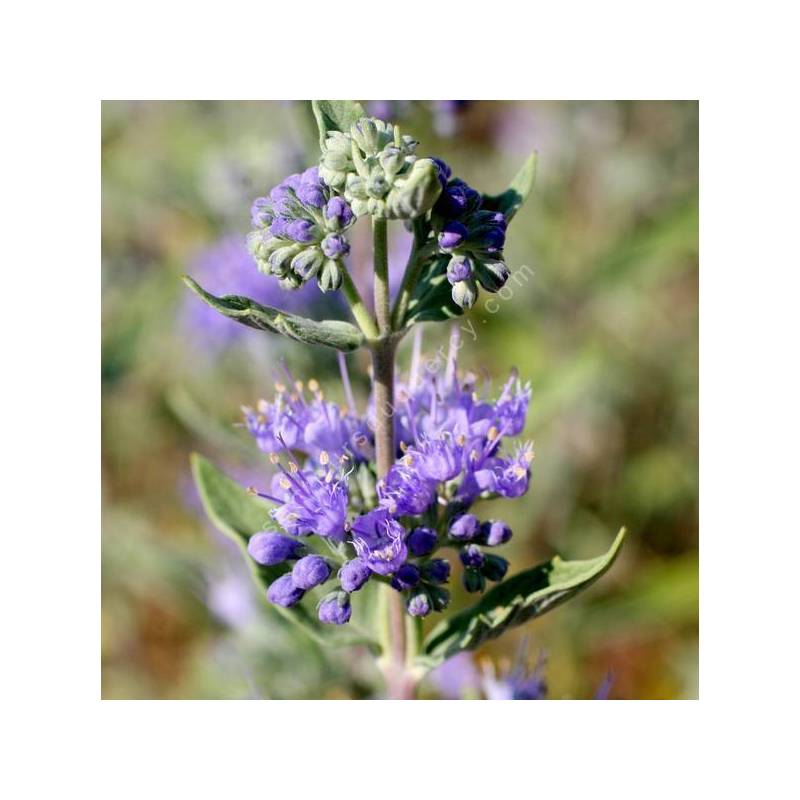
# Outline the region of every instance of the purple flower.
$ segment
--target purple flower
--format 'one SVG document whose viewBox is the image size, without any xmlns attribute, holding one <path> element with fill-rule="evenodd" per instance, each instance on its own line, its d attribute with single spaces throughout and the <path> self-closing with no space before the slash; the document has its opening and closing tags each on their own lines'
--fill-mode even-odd
<svg viewBox="0 0 800 800">
<path fill-rule="evenodd" d="M 343 197 L 336 196 L 331 198 L 325 206 L 324 215 L 331 225 L 336 230 L 342 230 L 350 226 L 354 220 L 354 216 L 350 207 Z"/>
<path fill-rule="evenodd" d="M 480 528 L 480 541 L 490 547 L 504 544 L 510 540 L 512 536 L 512 532 L 510 528 L 506 523 L 499 520 L 490 520 L 483 523 Z"/>
<path fill-rule="evenodd" d="M 340 591 L 329 594 L 318 603 L 318 617 L 321 622 L 328 624 L 340 625 L 345 624 L 350 621 L 352 611 L 349 596 L 346 592 Z"/>
<path fill-rule="evenodd" d="M 484 554 L 477 545 L 470 544 L 460 551 L 459 556 L 462 563 L 465 567 L 474 568 L 480 568 L 484 563 Z"/>
<path fill-rule="evenodd" d="M 451 570 L 450 563 L 443 559 L 432 559 L 422 566 L 422 574 L 425 580 L 435 584 L 439 584 L 446 583 L 449 579 Z"/>
<path fill-rule="evenodd" d="M 292 573 L 292 579 L 297 587 L 307 591 L 327 581 L 331 574 L 332 570 L 328 562 L 321 556 L 312 554 L 301 558 L 294 566 Z"/>
<path fill-rule="evenodd" d="M 411 531 L 407 539 L 407 547 L 414 556 L 425 556 L 432 552 L 437 546 L 438 536 L 435 530 L 427 527 L 418 527 Z"/>
<path fill-rule="evenodd" d="M 346 255 L 350 251 L 350 246 L 346 239 L 341 234 L 328 234 L 322 242 L 321 247 L 324 254 L 329 258 L 335 258 Z"/>
<path fill-rule="evenodd" d="M 477 695 L 481 688 L 481 675 L 474 663 L 471 653 L 467 652 L 461 652 L 448 659 L 430 673 L 431 679 L 442 697 L 446 699 L 462 699 L 467 695 Z"/>
<path fill-rule="evenodd" d="M 405 530 L 397 521 L 392 518 L 387 510 L 381 508 L 360 516 L 352 523 L 353 544 L 359 557 L 366 563 L 372 572 L 382 575 L 389 575 L 397 571 L 406 560 L 408 553 L 404 540 Z"/>
<path fill-rule="evenodd" d="M 479 521 L 474 515 L 465 513 L 455 518 L 451 523 L 449 527 L 449 536 L 453 539 L 460 541 L 466 541 L 472 539 L 477 535 L 479 528 Z"/>
<path fill-rule="evenodd" d="M 288 500 L 272 511 L 273 518 L 289 533 L 295 535 L 306 535 L 313 534 L 336 541 L 342 541 L 344 537 L 347 512 L 348 496 L 346 478 L 329 480 L 320 478 L 311 470 L 303 471 L 283 470 L 284 474 L 279 480 L 281 488 L 285 490 Z"/>
<path fill-rule="evenodd" d="M 400 566 L 394 575 L 391 582 L 392 587 L 398 591 L 403 591 L 408 590 L 416 586 L 420 580 L 420 568 L 413 564 L 407 563 Z"/>
<path fill-rule="evenodd" d="M 272 603 L 284 607 L 290 607 L 298 603 L 304 595 L 304 590 L 294 584 L 291 573 L 288 573 L 276 579 L 270 586 L 267 593 L 268 600 Z"/>
<path fill-rule="evenodd" d="M 422 478 L 419 474 L 404 463 L 394 465 L 384 479 L 378 483 L 377 489 L 381 504 L 385 506 L 394 515 L 420 515 L 435 501 L 436 495 L 435 487 L 429 480 Z"/>
<path fill-rule="evenodd" d="M 248 553 L 257 563 L 267 566 L 275 565 L 290 559 L 300 558 L 306 550 L 299 541 L 273 531 L 255 533 L 249 540 L 247 546 Z"/>
<path fill-rule="evenodd" d="M 366 562 L 360 558 L 354 558 L 344 564 L 340 570 L 338 575 L 342 588 L 347 592 L 354 592 L 360 589 L 368 580 L 371 576 L 372 572 Z"/>
</svg>

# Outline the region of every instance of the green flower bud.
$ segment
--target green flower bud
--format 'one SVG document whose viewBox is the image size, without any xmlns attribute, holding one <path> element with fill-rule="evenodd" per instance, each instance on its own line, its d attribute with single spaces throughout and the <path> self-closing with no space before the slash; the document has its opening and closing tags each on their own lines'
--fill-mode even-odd
<svg viewBox="0 0 800 800">
<path fill-rule="evenodd" d="M 478 295 L 478 290 L 476 282 L 472 279 L 459 281 L 454 284 L 451 292 L 453 301 L 461 308 L 468 309 L 474 305 Z"/>
<path fill-rule="evenodd" d="M 298 274 L 303 280 L 307 280 L 316 275 L 322 266 L 325 259 L 324 255 L 319 247 L 314 246 L 305 248 L 292 259 L 291 264 L 292 270 Z"/>
<path fill-rule="evenodd" d="M 359 120 L 351 126 L 350 133 L 351 138 L 365 155 L 375 155 L 394 140 L 394 126 L 379 119 L 366 117 Z"/>
<path fill-rule="evenodd" d="M 333 291 L 338 290 L 342 282 L 341 266 L 333 259 L 329 259 L 324 262 L 321 270 L 318 275 L 317 280 L 319 288 L 324 292 Z"/>
<path fill-rule="evenodd" d="M 427 158 L 414 161 L 408 173 L 395 179 L 391 190 L 386 198 L 386 216 L 391 219 L 407 219 L 417 217 L 430 210 L 438 198 L 442 189 L 437 166 L 432 160 Z"/>
<path fill-rule="evenodd" d="M 271 272 L 276 275 L 282 276 L 290 269 L 291 261 L 303 248 L 301 244 L 294 244 L 279 247 L 272 252 L 268 259 Z"/>
<path fill-rule="evenodd" d="M 471 569 L 465 569 L 462 575 L 462 582 L 466 591 L 470 593 L 482 592 L 485 590 L 486 580 L 477 570 L 469 568 Z"/>
</svg>

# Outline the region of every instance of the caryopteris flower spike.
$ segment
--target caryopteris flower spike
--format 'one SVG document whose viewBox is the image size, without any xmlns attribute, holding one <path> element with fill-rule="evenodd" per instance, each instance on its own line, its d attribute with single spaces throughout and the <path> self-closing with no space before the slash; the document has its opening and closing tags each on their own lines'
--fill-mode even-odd
<svg viewBox="0 0 800 800">
<path fill-rule="evenodd" d="M 319 641 L 357 637 L 378 651 L 389 697 L 409 698 L 423 670 L 556 606 L 593 582 L 614 560 L 624 532 L 604 557 L 577 562 L 554 560 L 514 575 L 512 584 L 493 588 L 476 604 L 442 620 L 422 643 L 420 619 L 448 609 L 451 577 L 471 593 L 483 593 L 488 584 L 504 581 L 509 564 L 493 550 L 509 542 L 513 532 L 503 520 L 482 518 L 473 507 L 478 500 L 519 497 L 530 487 L 533 445 L 508 442 L 524 430 L 532 390 L 513 372 L 493 399 L 473 374 L 459 374 L 455 358 L 461 344 L 453 335 L 443 369 L 424 369 L 418 328 L 408 377 L 395 374 L 396 349 L 401 338 L 416 322 L 450 319 L 475 304 L 479 291 L 498 292 L 510 277 L 504 254 L 508 225 L 532 189 L 536 156 L 531 156 L 504 193 L 486 196 L 456 176 L 442 159 L 418 156 L 416 140 L 395 125 L 369 115 L 353 101 L 313 101 L 312 110 L 319 129 L 319 164 L 290 176 L 252 204 L 248 247 L 259 269 L 290 290 L 314 279 L 323 292 L 340 289 L 355 322 L 309 319 L 236 294 L 215 297 L 189 278 L 186 282 L 210 308 L 248 327 L 339 350 L 344 406 L 328 400 L 316 380 L 299 381 L 284 366 L 273 396 L 243 408 L 244 426 L 272 468 L 269 486 L 247 492 L 197 456 L 194 473 L 210 515 L 220 529 L 245 544 L 256 578 L 283 615 L 302 624 Z M 365 303 L 346 266 L 350 228 L 363 216 L 372 218 L 374 312 Z M 402 220 L 413 237 L 400 288 L 392 292 L 389 270 L 388 220 Z M 365 408 L 357 408 L 342 354 L 361 348 L 370 352 L 372 392 Z M 345 626 L 353 619 L 350 632 L 333 634 L 330 626 Z"/>
</svg>

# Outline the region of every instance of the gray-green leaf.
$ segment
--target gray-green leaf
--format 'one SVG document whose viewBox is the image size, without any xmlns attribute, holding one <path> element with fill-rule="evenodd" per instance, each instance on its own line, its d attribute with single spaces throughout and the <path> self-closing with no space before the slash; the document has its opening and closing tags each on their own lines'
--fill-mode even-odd
<svg viewBox="0 0 800 800">
<path fill-rule="evenodd" d="M 494 211 L 501 211 L 510 221 L 528 197 L 534 184 L 536 172 L 537 156 L 535 150 L 528 158 L 505 192 L 495 196 L 484 195 L 482 207 Z"/>
<path fill-rule="evenodd" d="M 320 147 L 324 145 L 328 132 L 333 131 L 348 132 L 353 123 L 366 116 L 364 109 L 359 103 L 348 100 L 313 100 L 312 105 L 313 112 L 319 129 Z"/>
<path fill-rule="evenodd" d="M 358 349 L 365 342 L 362 333 L 353 325 L 347 322 L 335 320 L 315 321 L 262 305 L 247 297 L 232 295 L 218 297 L 206 291 L 190 277 L 184 276 L 184 281 L 204 302 L 224 315 L 251 328 L 273 332 L 304 343 L 331 347 L 346 352 Z"/>
<path fill-rule="evenodd" d="M 475 605 L 440 623 L 426 639 L 418 663 L 423 668 L 433 668 L 460 651 L 474 649 L 486 641 L 499 636 L 508 629 L 522 624 L 545 613 L 585 589 L 607 571 L 617 556 L 625 534 L 623 527 L 607 553 L 593 560 L 565 561 L 558 557 L 518 574 L 496 586 Z"/>
<path fill-rule="evenodd" d="M 288 570 L 287 564 L 268 567 L 256 564 L 246 551 L 247 543 L 252 535 L 259 531 L 272 527 L 268 505 L 222 472 L 209 461 L 198 454 L 192 454 L 191 459 L 192 472 L 205 510 L 209 518 L 220 531 L 238 544 L 257 584 L 264 594 L 271 583 Z M 291 608 L 271 607 L 286 618 L 298 624 L 313 638 L 321 644 L 341 646 L 372 641 L 352 631 L 339 630 L 329 625 L 322 625 L 301 603 Z"/>
</svg>

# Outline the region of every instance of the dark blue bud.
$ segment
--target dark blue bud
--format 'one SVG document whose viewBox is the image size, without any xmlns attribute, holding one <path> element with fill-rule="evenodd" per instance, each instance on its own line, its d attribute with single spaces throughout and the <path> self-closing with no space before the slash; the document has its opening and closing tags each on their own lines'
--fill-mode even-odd
<svg viewBox="0 0 800 800">
<path fill-rule="evenodd" d="M 481 568 L 481 572 L 487 580 L 495 582 L 500 581 L 504 578 L 507 572 L 509 564 L 507 560 L 499 556 L 491 554 L 484 555 L 484 562 Z"/>
<path fill-rule="evenodd" d="M 435 549 L 438 539 L 437 533 L 433 529 L 426 527 L 418 527 L 411 531 L 407 539 L 407 544 L 408 548 L 413 555 L 418 557 L 427 555 Z"/>
<path fill-rule="evenodd" d="M 403 591 L 411 589 L 419 583 L 420 577 L 420 569 L 414 564 L 407 563 L 400 566 L 391 581 L 392 587 L 399 591 Z"/>
<path fill-rule="evenodd" d="M 270 566 L 281 563 L 287 560 L 301 557 L 305 551 L 302 544 L 297 540 L 279 533 L 266 531 L 254 534 L 248 541 L 247 550 L 251 557 L 258 563 L 265 566 Z"/>
<path fill-rule="evenodd" d="M 435 583 L 445 583 L 449 580 L 451 568 L 449 562 L 443 559 L 434 559 L 429 561 L 422 566 L 422 573 L 425 580 Z"/>
<path fill-rule="evenodd" d="M 483 565 L 485 558 L 484 554 L 478 546 L 474 544 L 469 544 L 459 553 L 460 560 L 465 567 L 479 568 Z"/>
<path fill-rule="evenodd" d="M 465 590 L 470 593 L 482 592 L 484 591 L 486 582 L 484 577 L 477 571 L 473 569 L 465 569 L 462 575 L 462 580 Z"/>
<path fill-rule="evenodd" d="M 479 261 L 476 272 L 476 277 L 483 288 L 490 292 L 496 292 L 505 285 L 510 274 L 508 268 L 504 262 L 500 261 Z"/>
<path fill-rule="evenodd" d="M 427 616 L 432 611 L 432 606 L 430 598 L 425 590 L 421 589 L 413 594 L 408 600 L 406 605 L 408 613 L 412 616 L 419 617 Z"/>
<path fill-rule="evenodd" d="M 309 590 L 325 582 L 330 577 L 332 570 L 328 562 L 321 556 L 312 554 L 300 559 L 295 565 L 292 572 L 292 577 L 295 585 L 304 590 Z"/>
<path fill-rule="evenodd" d="M 504 544 L 510 540 L 512 536 L 512 532 L 509 526 L 505 522 L 498 520 L 488 520 L 481 525 L 480 532 L 480 541 L 490 547 L 497 546 Z"/>
<path fill-rule="evenodd" d="M 372 573 L 366 562 L 359 558 L 354 558 L 343 565 L 339 572 L 339 579 L 343 590 L 347 592 L 353 592 L 359 590 L 368 580 Z"/>
<path fill-rule="evenodd" d="M 451 250 L 456 248 L 462 244 L 468 235 L 468 229 L 461 223 L 457 221 L 450 221 L 444 225 L 441 232 L 438 237 L 438 241 L 440 248 L 447 250 Z"/>
<path fill-rule="evenodd" d="M 291 573 L 288 573 L 276 579 L 270 586 L 267 593 L 268 600 L 272 603 L 284 607 L 291 607 L 300 601 L 304 594 L 304 590 L 294 584 Z"/>
<path fill-rule="evenodd" d="M 337 591 L 323 597 L 317 606 L 318 618 L 321 622 L 328 624 L 340 625 L 345 624 L 350 620 L 352 611 L 349 596 L 345 591 Z"/>
<path fill-rule="evenodd" d="M 467 541 L 475 537 L 479 529 L 479 521 L 473 514 L 462 514 L 452 521 L 449 528 L 449 536 L 454 539 L 461 541 Z"/>
</svg>

